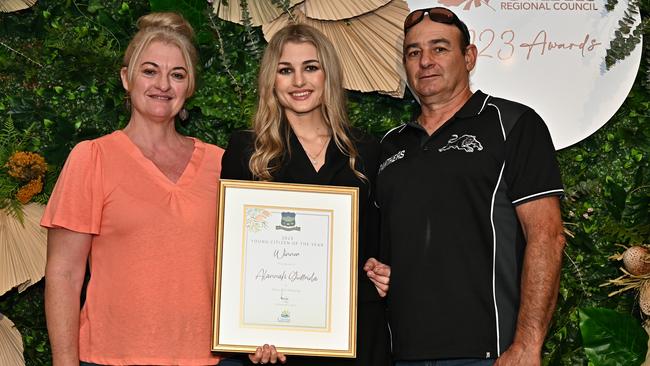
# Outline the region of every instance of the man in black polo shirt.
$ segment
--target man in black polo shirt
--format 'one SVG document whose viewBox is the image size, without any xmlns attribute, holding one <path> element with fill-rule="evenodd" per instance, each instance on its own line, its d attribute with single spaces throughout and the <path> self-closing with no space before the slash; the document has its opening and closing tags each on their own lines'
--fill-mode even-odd
<svg viewBox="0 0 650 366">
<path fill-rule="evenodd" d="M 564 241 L 559 202 L 563 190 L 551 138 L 543 121 L 533 110 L 523 105 L 469 90 L 469 74 L 476 62 L 477 49 L 470 44 L 468 28 L 449 10 L 442 8 L 416 10 L 405 20 L 404 64 L 409 84 L 421 103 L 421 112 L 417 118 L 390 131 L 382 141 L 383 156 L 377 186 L 377 203 L 381 209 L 383 238 L 391 271 L 389 297 L 390 324 L 396 365 L 540 365 L 541 349 L 556 302 Z M 367 266 L 369 277 L 374 278 L 372 265 Z"/>
</svg>

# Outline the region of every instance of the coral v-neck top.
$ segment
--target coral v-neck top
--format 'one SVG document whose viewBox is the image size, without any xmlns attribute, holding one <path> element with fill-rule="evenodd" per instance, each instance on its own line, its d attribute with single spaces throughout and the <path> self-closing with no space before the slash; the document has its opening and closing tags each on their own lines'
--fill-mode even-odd
<svg viewBox="0 0 650 366">
<path fill-rule="evenodd" d="M 60 175 L 40 225 L 50 228 L 61 228 L 93 235 L 89 260 L 91 277 L 87 289 L 87 298 L 80 315 L 80 359 L 92 363 L 116 365 L 202 365 L 215 364 L 219 358 L 210 351 L 212 289 L 214 265 L 218 185 L 222 149 L 195 139 L 192 157 L 178 181 L 174 184 L 139 150 L 121 130 L 94 140 L 81 142 L 72 151 Z"/>
</svg>

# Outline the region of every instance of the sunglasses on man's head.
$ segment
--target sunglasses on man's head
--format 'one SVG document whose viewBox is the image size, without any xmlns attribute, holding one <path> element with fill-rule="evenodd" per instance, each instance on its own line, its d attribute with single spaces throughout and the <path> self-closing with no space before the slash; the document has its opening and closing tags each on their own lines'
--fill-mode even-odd
<svg viewBox="0 0 650 366">
<path fill-rule="evenodd" d="M 412 12 L 407 16 L 404 22 L 404 33 L 406 34 L 409 29 L 421 22 L 426 14 L 428 14 L 430 20 L 434 22 L 446 24 L 455 25 L 461 32 L 465 40 L 469 44 L 470 39 L 469 32 L 466 25 L 451 11 L 442 7 L 434 7 L 432 8 L 420 9 Z"/>
</svg>

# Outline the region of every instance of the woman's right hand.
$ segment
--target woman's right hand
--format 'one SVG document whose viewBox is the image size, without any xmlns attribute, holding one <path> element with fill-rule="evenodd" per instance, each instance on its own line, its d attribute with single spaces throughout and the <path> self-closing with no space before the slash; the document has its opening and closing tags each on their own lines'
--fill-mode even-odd
<svg viewBox="0 0 650 366">
<path fill-rule="evenodd" d="M 274 345 L 264 344 L 266 345 L 257 348 L 255 354 L 249 354 L 248 356 L 250 360 L 253 364 L 275 364 L 279 362 L 283 364 L 286 363 L 286 357 L 283 353 L 277 352 L 277 351 Z"/>
</svg>

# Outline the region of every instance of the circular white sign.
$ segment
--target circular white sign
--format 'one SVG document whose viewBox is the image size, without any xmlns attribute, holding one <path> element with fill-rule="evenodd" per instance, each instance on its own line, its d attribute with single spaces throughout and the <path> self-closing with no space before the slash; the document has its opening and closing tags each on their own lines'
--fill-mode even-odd
<svg viewBox="0 0 650 366">
<path fill-rule="evenodd" d="M 592 134 L 606 123 L 622 105 L 632 86 L 639 68 L 642 48 L 639 43 L 630 55 L 607 70 L 605 64 L 605 55 L 620 21 L 624 16 L 628 1 L 620 1 L 612 11 L 605 10 L 605 0 L 407 0 L 410 10 L 436 6 L 444 6 L 452 10 L 468 25 L 472 39 L 478 50 L 477 64 L 471 76 L 471 90 L 480 89 L 489 94 L 523 103 L 535 109 L 547 123 L 557 150 L 578 142 Z M 641 16 L 634 14 L 638 25 Z"/>
</svg>

